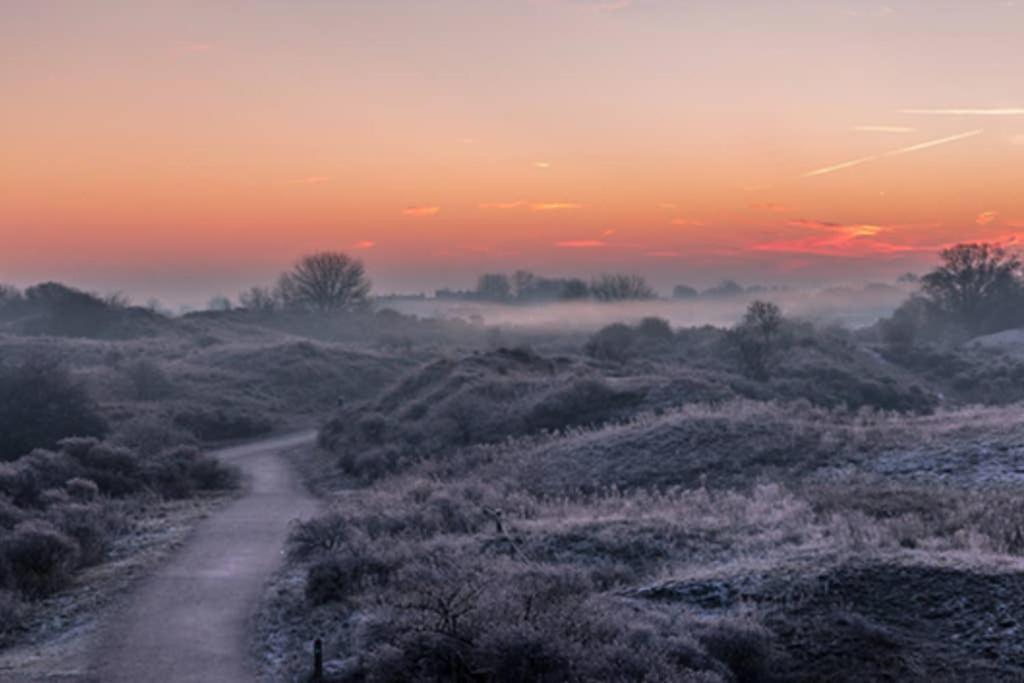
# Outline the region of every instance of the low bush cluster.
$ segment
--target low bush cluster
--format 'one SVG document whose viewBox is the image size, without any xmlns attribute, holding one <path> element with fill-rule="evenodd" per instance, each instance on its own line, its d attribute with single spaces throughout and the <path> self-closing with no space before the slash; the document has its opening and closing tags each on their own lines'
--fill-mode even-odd
<svg viewBox="0 0 1024 683">
<path fill-rule="evenodd" d="M 238 485 L 238 472 L 191 447 L 183 446 L 143 455 L 129 449 L 94 439 L 77 437 L 61 440 L 56 450 L 39 449 L 10 462 L 0 463 L 0 616 L 13 620 L 23 611 L 22 601 L 40 599 L 67 586 L 76 570 L 103 561 L 114 539 L 129 528 L 114 500 L 140 494 L 168 498 L 184 498 L 198 492 L 228 490 Z M 0 626 L 0 636 L 14 628 L 12 621 Z"/>
<path fill-rule="evenodd" d="M 273 423 L 267 416 L 241 410 L 224 408 L 190 408 L 177 413 L 173 418 L 174 425 L 190 432 L 203 441 L 215 441 L 246 438 L 265 434 L 273 430 Z"/>
</svg>

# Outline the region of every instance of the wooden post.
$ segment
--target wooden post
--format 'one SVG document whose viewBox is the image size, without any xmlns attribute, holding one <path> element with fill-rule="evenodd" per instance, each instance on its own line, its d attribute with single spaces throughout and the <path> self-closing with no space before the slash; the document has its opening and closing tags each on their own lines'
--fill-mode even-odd
<svg viewBox="0 0 1024 683">
<path fill-rule="evenodd" d="M 318 637 L 314 642 L 313 652 L 314 658 L 313 681 L 317 683 L 321 682 L 323 679 L 323 663 L 322 640 Z"/>
</svg>

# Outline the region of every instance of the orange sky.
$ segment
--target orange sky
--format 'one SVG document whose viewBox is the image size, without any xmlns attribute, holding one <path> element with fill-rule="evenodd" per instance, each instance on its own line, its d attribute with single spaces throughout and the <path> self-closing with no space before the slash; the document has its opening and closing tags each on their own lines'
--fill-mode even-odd
<svg viewBox="0 0 1024 683">
<path fill-rule="evenodd" d="M 480 270 L 527 267 L 551 274 L 590 274 L 615 268 L 645 273 L 663 289 L 680 282 L 702 285 L 729 276 L 748 283 L 883 278 L 931 264 L 935 250 L 951 241 L 1024 237 L 1024 3 L 989 0 L 887 2 L 664 0 L 169 0 L 140 3 L 91 0 L 9 0 L 0 12 L 0 281 L 29 282 L 50 278 L 171 299 L 225 292 L 269 278 L 298 255 L 318 248 L 347 249 L 363 256 L 381 291 L 469 285 Z"/>
</svg>

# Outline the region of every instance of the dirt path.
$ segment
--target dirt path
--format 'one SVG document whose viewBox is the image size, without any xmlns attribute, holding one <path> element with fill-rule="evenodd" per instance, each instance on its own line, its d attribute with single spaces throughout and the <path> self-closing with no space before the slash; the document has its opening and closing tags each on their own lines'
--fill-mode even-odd
<svg viewBox="0 0 1024 683">
<path fill-rule="evenodd" d="M 313 442 L 313 431 L 228 448 L 215 453 L 224 461 L 239 465 L 246 477 L 244 495 L 199 525 L 191 539 L 163 566 L 143 582 L 121 611 L 115 611 L 102 637 L 91 668 L 93 679 L 109 683 L 132 681 L 249 683 L 257 678 L 249 668 L 247 652 L 247 624 L 266 581 L 279 564 L 290 520 L 314 514 L 318 505 L 280 456 L 280 451 Z"/>
</svg>

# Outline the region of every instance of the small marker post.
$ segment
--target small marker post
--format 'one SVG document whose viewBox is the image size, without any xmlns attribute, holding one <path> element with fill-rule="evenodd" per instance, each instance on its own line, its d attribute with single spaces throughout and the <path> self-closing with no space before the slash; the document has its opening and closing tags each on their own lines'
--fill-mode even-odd
<svg viewBox="0 0 1024 683">
<path fill-rule="evenodd" d="M 318 637 L 314 642 L 313 646 L 314 664 L 312 680 L 317 683 L 323 680 L 323 663 L 322 640 Z"/>
</svg>

